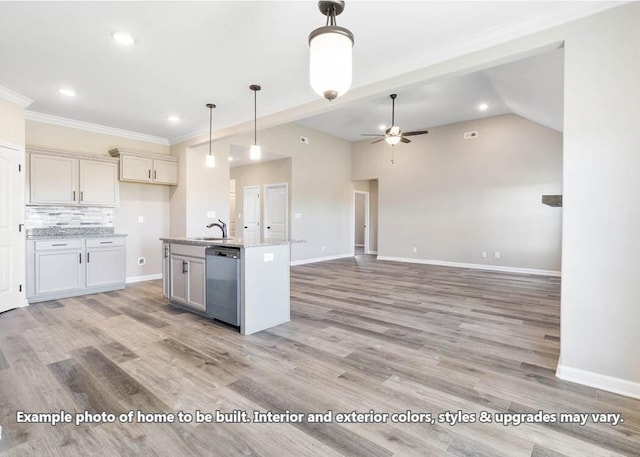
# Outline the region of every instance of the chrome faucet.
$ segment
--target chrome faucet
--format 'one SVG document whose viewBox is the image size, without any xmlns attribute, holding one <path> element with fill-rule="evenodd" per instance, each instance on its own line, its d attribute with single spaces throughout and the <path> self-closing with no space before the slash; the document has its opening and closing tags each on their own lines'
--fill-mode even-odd
<svg viewBox="0 0 640 457">
<path fill-rule="evenodd" d="M 213 223 L 206 226 L 207 228 L 211 228 L 215 226 L 219 227 L 221 229 L 223 238 L 227 238 L 227 224 L 225 223 L 220 219 L 218 219 L 219 223 Z"/>
</svg>

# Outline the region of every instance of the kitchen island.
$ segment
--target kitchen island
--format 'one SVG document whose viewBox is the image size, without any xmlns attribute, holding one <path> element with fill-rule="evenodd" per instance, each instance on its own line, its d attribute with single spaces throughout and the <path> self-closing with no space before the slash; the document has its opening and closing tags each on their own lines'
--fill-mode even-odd
<svg viewBox="0 0 640 457">
<path fill-rule="evenodd" d="M 161 238 L 163 245 L 163 293 L 172 305 L 211 318 L 215 318 L 239 327 L 241 334 L 248 335 L 290 321 L 290 241 L 262 239 L 251 243 L 237 238 L 220 239 L 212 238 Z M 228 291 L 234 287 L 229 284 L 232 280 L 237 280 L 239 316 L 237 322 L 218 317 L 213 310 L 212 293 L 221 289 Z M 233 278 L 227 266 L 222 276 L 218 274 L 218 256 L 225 256 L 224 252 L 230 259 L 238 262 L 237 277 Z"/>
</svg>

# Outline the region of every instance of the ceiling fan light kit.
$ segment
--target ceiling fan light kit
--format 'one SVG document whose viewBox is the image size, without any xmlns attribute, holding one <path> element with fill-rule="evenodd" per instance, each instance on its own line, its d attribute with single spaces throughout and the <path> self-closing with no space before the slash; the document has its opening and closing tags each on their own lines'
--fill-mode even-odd
<svg viewBox="0 0 640 457">
<path fill-rule="evenodd" d="M 352 50 L 354 43 L 354 35 L 346 28 L 337 26 L 336 18 L 344 9 L 345 1 L 318 1 L 318 7 L 321 13 L 327 17 L 326 25 L 313 30 L 309 36 L 310 58 L 310 84 L 314 91 L 330 101 L 346 93 L 350 87 L 352 80 Z"/>
<path fill-rule="evenodd" d="M 397 94 L 391 94 L 390 97 L 392 101 L 392 116 L 391 127 L 387 128 L 384 135 L 378 134 L 361 134 L 364 136 L 368 136 L 381 137 L 373 141 L 372 144 L 385 140 L 389 145 L 394 146 L 401 142 L 404 143 L 409 143 L 412 141 L 405 137 L 410 136 L 428 134 L 428 130 L 412 131 L 403 133 L 399 126 L 395 125 L 395 99 L 397 98 Z"/>
</svg>

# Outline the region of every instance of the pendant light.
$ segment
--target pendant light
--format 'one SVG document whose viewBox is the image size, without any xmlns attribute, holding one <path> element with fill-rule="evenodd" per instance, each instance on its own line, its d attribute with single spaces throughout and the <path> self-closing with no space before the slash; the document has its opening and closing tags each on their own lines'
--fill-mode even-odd
<svg viewBox="0 0 640 457">
<path fill-rule="evenodd" d="M 354 36 L 347 28 L 336 26 L 336 18 L 344 9 L 345 1 L 318 1 L 318 7 L 322 14 L 326 16 L 326 25 L 313 30 L 309 36 L 310 58 L 310 84 L 315 92 L 331 101 L 347 92 L 351 84 L 352 78 L 352 50 L 354 43 Z"/>
<path fill-rule="evenodd" d="M 249 87 L 254 93 L 254 143 L 250 149 L 250 160 L 260 160 L 261 156 L 261 149 L 257 142 L 257 91 L 261 91 L 261 86 L 257 85 L 250 85 Z"/>
<path fill-rule="evenodd" d="M 209 103 L 205 105 L 210 111 L 210 120 L 209 143 L 209 152 L 206 158 L 206 167 L 213 168 L 215 167 L 215 157 L 212 153 L 212 111 L 216 108 L 216 104 Z"/>
</svg>

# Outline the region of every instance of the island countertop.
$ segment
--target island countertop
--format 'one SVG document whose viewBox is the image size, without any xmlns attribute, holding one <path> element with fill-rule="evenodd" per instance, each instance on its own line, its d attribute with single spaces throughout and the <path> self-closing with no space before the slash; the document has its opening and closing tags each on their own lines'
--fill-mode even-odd
<svg viewBox="0 0 640 457">
<path fill-rule="evenodd" d="M 185 244 L 199 246 L 224 246 L 242 248 L 248 248 L 269 246 L 282 245 L 289 245 L 293 243 L 298 243 L 303 241 L 287 239 L 275 239 L 263 238 L 253 241 L 246 241 L 241 238 L 228 238 L 224 239 L 218 238 L 192 237 L 163 237 L 159 239 L 165 242 L 181 244 Z"/>
</svg>

